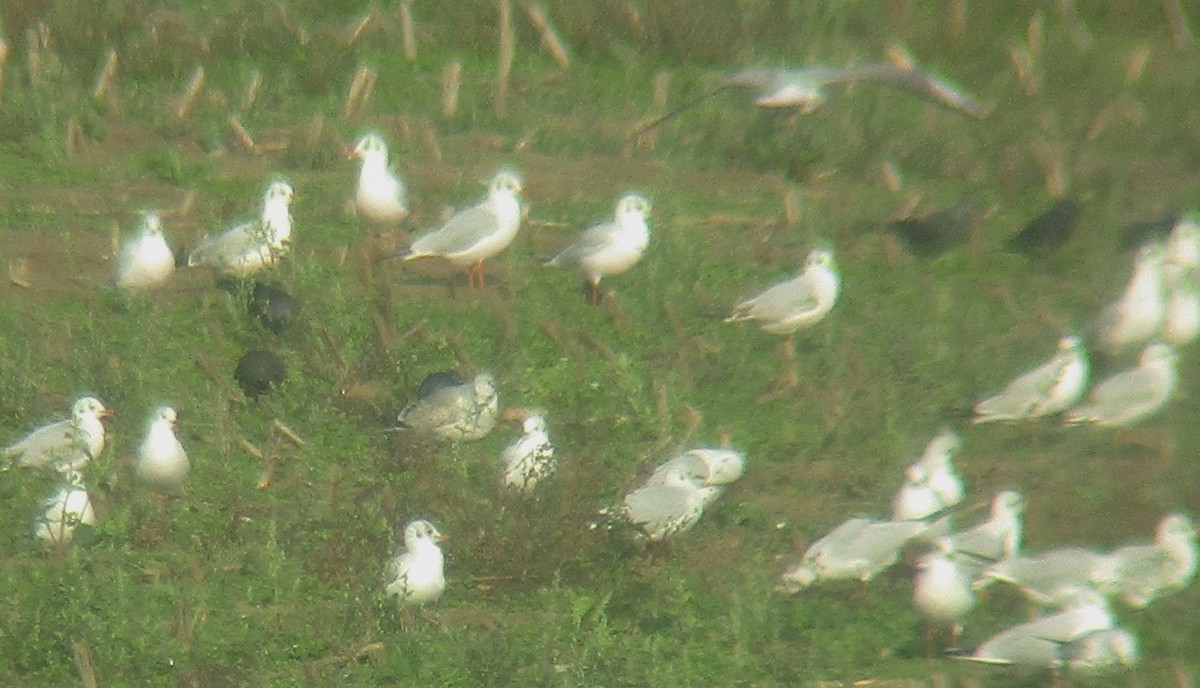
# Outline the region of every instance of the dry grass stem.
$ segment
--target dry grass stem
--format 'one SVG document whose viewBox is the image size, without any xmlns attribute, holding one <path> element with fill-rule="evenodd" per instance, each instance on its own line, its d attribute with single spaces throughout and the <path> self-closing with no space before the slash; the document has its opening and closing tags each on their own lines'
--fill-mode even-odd
<svg viewBox="0 0 1200 688">
<path fill-rule="evenodd" d="M 227 125 L 237 145 L 246 152 L 254 154 L 258 152 L 258 148 L 253 138 L 240 121 L 236 115 L 230 115 L 227 121 Z"/>
<path fill-rule="evenodd" d="M 2 103 L 3 88 L 5 83 L 5 79 L 7 68 L 7 64 L 10 54 L 10 44 L 4 39 L 0 37 L 0 103 Z"/>
<path fill-rule="evenodd" d="M 528 3 L 523 6 L 531 23 L 539 33 L 542 44 L 556 61 L 562 69 L 567 69 L 570 65 L 570 59 L 567 51 L 557 32 L 551 24 L 544 10 L 540 7 Z"/>
<path fill-rule="evenodd" d="M 75 663 L 80 675 L 80 679 L 81 683 L 84 688 L 98 688 L 99 685 L 96 676 L 95 670 L 94 653 L 88 641 L 74 640 L 72 642 Z"/>
<path fill-rule="evenodd" d="M 30 263 L 27 257 L 21 257 L 8 262 L 7 275 L 9 281 L 12 285 L 27 289 L 33 287 L 30 280 L 31 272 Z"/>
<path fill-rule="evenodd" d="M 262 72 L 258 69 L 254 69 L 250 75 L 243 93 L 241 104 L 241 111 L 247 111 L 253 107 L 261 93 L 263 82 L 263 77 Z"/>
<path fill-rule="evenodd" d="M 1163 9 L 1167 19 L 1176 48 L 1183 49 L 1189 47 L 1193 40 L 1193 36 L 1188 19 L 1185 14 L 1180 0 L 1163 0 Z"/>
<path fill-rule="evenodd" d="M 103 100 L 110 92 L 113 86 L 118 64 L 118 58 L 116 49 L 110 49 L 108 53 L 104 64 L 100 72 L 93 89 L 92 96 L 95 100 Z"/>
<path fill-rule="evenodd" d="M 67 123 L 65 142 L 65 151 L 68 159 L 73 159 L 77 158 L 82 149 L 83 143 L 83 133 L 77 118 L 70 118 Z"/>
<path fill-rule="evenodd" d="M 416 60 L 418 55 L 417 41 L 415 27 L 411 7 L 411 0 L 402 0 L 400 7 L 400 14 L 402 46 L 404 54 L 407 60 L 412 61 Z"/>
<path fill-rule="evenodd" d="M 443 118 L 454 118 L 458 113 L 459 97 L 461 85 L 462 65 L 461 61 L 455 60 L 444 66 L 442 73 L 442 96 L 441 103 Z"/>
<path fill-rule="evenodd" d="M 193 72 L 184 91 L 176 102 L 174 113 L 175 120 L 183 121 L 190 115 L 203 88 L 205 81 L 205 71 L 203 66 L 197 66 Z"/>
<path fill-rule="evenodd" d="M 361 108 L 368 82 L 371 78 L 372 70 L 364 66 L 360 66 L 356 71 L 354 75 L 345 100 L 342 116 L 342 120 L 350 120 Z"/>
<path fill-rule="evenodd" d="M 282 436 L 298 448 L 304 447 L 306 443 L 295 431 L 279 419 L 273 419 L 272 424 L 272 428 Z"/>
<path fill-rule="evenodd" d="M 507 118 L 510 81 L 511 72 L 515 50 L 515 38 L 512 23 L 511 0 L 499 0 L 499 43 L 498 68 L 494 106 L 496 116 L 501 119 Z"/>
<path fill-rule="evenodd" d="M 342 31 L 342 42 L 348 46 L 353 45 L 366 31 L 374 19 L 374 13 L 370 12 L 364 16 L 347 24 Z"/>
</svg>

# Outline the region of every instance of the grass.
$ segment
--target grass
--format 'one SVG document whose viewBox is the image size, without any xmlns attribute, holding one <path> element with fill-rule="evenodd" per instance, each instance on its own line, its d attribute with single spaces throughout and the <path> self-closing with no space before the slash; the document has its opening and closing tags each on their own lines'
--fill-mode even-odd
<svg viewBox="0 0 1200 688">
<path fill-rule="evenodd" d="M 1118 232 L 1126 222 L 1195 203 L 1198 118 L 1185 94 L 1200 72 L 1194 47 L 1176 48 L 1158 3 L 1114 2 L 1063 15 L 1057 2 L 972 6 L 960 36 L 946 19 L 955 4 L 863 3 L 567 3 L 546 7 L 575 59 L 564 75 L 515 7 L 518 34 L 509 117 L 493 114 L 496 6 L 485 2 L 413 7 L 421 49 L 416 62 L 403 61 L 390 9 L 350 46 L 335 37 L 367 8 L 354 3 L 271 3 L 231 0 L 188 11 L 145 0 L 83 4 L 7 3 L 0 16 L 14 50 L 0 99 L 0 258 L 29 263 L 31 289 L 0 284 L 0 439 L 62 414 L 76 394 L 91 390 L 118 411 L 105 457 L 88 473 L 102 521 L 67 551 L 49 551 L 26 539 L 34 506 L 54 485 L 48 476 L 8 471 L 0 482 L 0 677 L 9 685 L 78 685 L 77 644 L 91 648 L 98 685 L 838 685 L 865 678 L 932 685 L 947 677 L 1005 686 L 1025 680 L 926 659 L 905 566 L 868 586 L 831 584 L 788 599 L 773 588 L 799 548 L 851 514 L 882 514 L 906 464 L 954 413 L 1047 354 L 1062 331 L 1081 329 L 1126 279 Z M 1043 429 L 1036 449 L 1024 428 L 970 427 L 960 466 L 977 501 L 1009 486 L 1025 492 L 1028 549 L 1075 543 L 1103 548 L 1146 538 L 1165 511 L 1199 512 L 1194 358 L 1183 352 L 1181 397 L 1147 428 L 1174 447 L 1165 454 L 1087 430 Z M 217 288 L 209 274 L 185 272 L 151 296 L 110 294 L 112 223 L 129 228 L 142 207 L 176 208 L 191 189 L 196 208 L 165 223 L 176 248 L 255 210 L 266 177 L 282 172 L 296 184 L 296 253 L 272 278 L 302 297 L 302 324 L 276 338 L 246 316 L 244 292 Z M 491 266 L 489 293 L 466 293 L 461 273 L 437 262 L 364 264 L 364 228 L 341 211 L 356 172 L 336 151 L 367 127 L 385 132 L 414 196 L 414 231 L 481 194 L 480 180 L 504 164 L 524 173 L 531 216 L 516 243 Z M 808 117 L 772 117 L 724 94 L 659 128 L 654 150 L 630 146 L 625 134 L 652 111 L 651 82 L 659 69 L 671 70 L 670 105 L 681 102 L 729 65 L 872 61 L 894 40 L 996 107 L 984 123 L 968 122 L 898 93 L 857 87 Z M 504 406 L 544 407 L 564 465 L 537 500 L 518 500 L 498 490 L 496 455 L 519 431 L 508 423 L 476 445 L 434 446 L 385 429 L 427 372 L 469 364 L 497 372 Z M 586 532 L 585 523 L 682 442 L 712 443 L 725 431 L 750 459 L 749 471 L 690 533 L 661 551 Z M 846 288 L 829 320 L 797 337 L 801 390 L 770 404 L 759 401 L 780 374 L 776 337 L 720 322 L 736 299 L 793 272 L 814 241 L 834 245 Z M 620 310 L 588 307 L 575 275 L 537 266 L 631 188 L 648 193 L 656 204 L 651 248 L 638 268 L 609 282 Z M 383 565 L 407 521 L 426 516 L 447 536 L 447 595 L 408 631 L 382 597 Z M 1119 610 L 1143 644 L 1144 665 L 1106 685 L 1162 684 L 1199 667 L 1196 587 L 1142 611 Z M 128 468 L 151 408 L 165 401 L 179 407 L 193 468 L 185 495 L 160 502 L 141 493 Z M 903 206 L 940 207 L 967 196 L 988 210 L 971 242 L 931 261 L 912 258 L 878 227 Z M 1079 232 L 1059 254 L 1041 263 L 1003 252 L 1003 241 L 1048 204 L 1047 172 L 1058 169 L 1084 208 Z M 253 347 L 278 351 L 291 373 L 282 390 L 248 404 L 230 380 L 236 359 Z M 264 95 L 239 117 L 258 141 L 292 141 L 288 151 L 246 155 L 229 140 L 226 125 L 254 68 L 264 73 Z M 966 621 L 970 643 L 1026 615 L 1015 596 L 994 593 Z M 367 113 L 347 123 L 338 119 L 352 73 L 362 63 L 381 74 Z M 20 36 L 42 15 L 59 70 L 34 77 Z M 1035 93 L 1013 75 L 1009 54 L 1040 20 Z M 440 117 L 440 69 L 452 58 L 463 61 L 463 94 L 456 119 Z M 89 91 L 109 46 L 119 50 L 118 103 L 93 103 Z M 176 122 L 169 113 L 197 63 L 206 66 L 207 86 L 190 118 Z M 245 439 L 275 458 L 269 487 L 255 488 L 265 469 L 239 442 Z M 69 119 L 81 122 L 85 146 L 70 158 L 64 138 Z M 889 192 L 880 169 L 888 162 L 902 173 L 903 191 Z M 297 448 L 270 430 L 280 418 L 306 441 Z M 302 146 L 315 115 L 327 122 L 317 148 Z M 703 415 L 695 436 L 685 439 L 689 408 Z M 1137 79 L 1126 75 L 1141 50 L 1149 57 Z M 798 202 L 797 222 L 786 221 L 786 195 Z"/>
</svg>

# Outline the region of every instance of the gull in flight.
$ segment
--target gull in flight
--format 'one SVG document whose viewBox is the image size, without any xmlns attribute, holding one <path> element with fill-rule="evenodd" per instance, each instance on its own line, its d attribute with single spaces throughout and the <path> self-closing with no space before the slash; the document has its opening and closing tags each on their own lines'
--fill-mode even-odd
<svg viewBox="0 0 1200 688">
<path fill-rule="evenodd" d="M 540 481 L 553 475 L 556 469 L 553 446 L 549 438 L 546 421 L 543 416 L 534 414 L 526 417 L 522 425 L 522 436 L 503 450 L 501 457 L 504 484 L 521 492 L 531 492 Z"/>
<path fill-rule="evenodd" d="M 922 535 L 929 526 L 924 521 L 881 521 L 857 517 L 847 520 L 811 545 L 803 554 L 801 562 L 783 574 L 782 589 L 794 593 L 819 581 L 852 579 L 867 582 L 898 561 L 901 551 L 909 541 Z"/>
<path fill-rule="evenodd" d="M 905 482 L 894 496 L 892 504 L 892 518 L 896 521 L 925 519 L 960 503 L 964 496 L 963 484 L 952 464 L 952 457 L 961 450 L 962 444 L 961 438 L 949 428 L 945 428 L 927 446 L 920 460 L 907 469 Z"/>
<path fill-rule="evenodd" d="M 103 451 L 105 444 L 105 431 L 103 419 L 113 415 L 97 398 L 85 396 L 74 401 L 70 418 L 39 427 L 18 441 L 0 450 L 0 457 L 18 466 L 41 468 L 49 467 L 61 471 L 78 471 Z"/>
<path fill-rule="evenodd" d="M 188 266 L 210 265 L 228 277 L 245 277 L 272 266 L 290 250 L 292 226 L 290 207 L 294 193 L 291 184 L 283 180 L 276 180 L 269 185 L 264 197 L 262 210 L 259 220 L 235 225 L 219 235 L 202 241 L 188 256 Z"/>
<path fill-rule="evenodd" d="M 139 479 L 154 489 L 163 492 L 176 492 L 181 489 L 190 467 L 189 459 L 176 434 L 178 423 L 178 415 L 175 409 L 169 406 L 160 406 L 153 411 L 146 435 L 138 451 L 135 472 Z"/>
<path fill-rule="evenodd" d="M 519 177 L 511 171 L 501 170 L 495 174 L 489 183 L 488 197 L 479 204 L 454 214 L 439 228 L 426 233 L 416 239 L 402 258 L 408 260 L 428 256 L 441 256 L 458 266 L 468 268 L 468 286 L 485 287 L 484 261 L 498 254 L 510 245 L 518 231 L 522 212 L 519 197 L 522 187 Z"/>
<path fill-rule="evenodd" d="M 429 521 L 417 520 L 407 525 L 404 535 L 405 547 L 387 565 L 385 587 L 386 597 L 395 596 L 398 608 L 423 605 L 437 600 L 445 590 L 444 561 L 439 543 L 446 539 Z"/>
<path fill-rule="evenodd" d="M 1050 360 L 1012 380 L 1002 391 L 975 404 L 973 423 L 996 421 L 1013 421 L 1037 418 L 1062 412 L 1079 401 L 1085 391 L 1089 375 L 1089 361 L 1082 340 L 1075 336 L 1066 336 L 1059 340 L 1057 353 Z"/>
<path fill-rule="evenodd" d="M 550 266 L 562 267 L 576 265 L 582 271 L 588 284 L 591 303 L 598 304 L 602 297 L 598 286 L 603 277 L 625 273 L 640 260 L 648 244 L 649 232 L 647 217 L 651 210 L 649 199 L 637 194 L 629 194 L 621 198 L 617 203 L 613 220 L 590 227 L 572 244 L 546 263 Z"/>
<path fill-rule="evenodd" d="M 820 65 L 797 68 L 771 68 L 753 67 L 740 70 L 725 78 L 717 87 L 690 100 L 673 110 L 639 127 L 635 132 L 637 136 L 690 109 L 723 91 L 736 88 L 752 88 L 758 92 L 753 104 L 760 108 L 775 109 L 797 109 L 806 114 L 812 113 L 825 103 L 832 88 L 860 82 L 869 82 L 902 89 L 972 118 L 983 118 L 988 109 L 947 81 L 920 67 L 901 49 L 890 51 L 890 61 L 842 68 Z"/>
<path fill-rule="evenodd" d="M 399 427 L 449 440 L 477 440 L 487 435 L 495 426 L 499 412 L 498 393 L 494 376 L 487 372 L 480 372 L 469 382 L 452 372 L 430 374 L 422 383 L 417 399 L 405 406 L 397 416 Z"/>
<path fill-rule="evenodd" d="M 117 259 L 115 281 L 116 286 L 123 289 L 143 289 L 164 283 L 175 271 L 175 257 L 164 236 L 160 217 L 156 212 L 150 211 L 143 214 L 137 236 L 124 242 Z"/>
<path fill-rule="evenodd" d="M 406 188 L 401 179 L 389 169 L 387 146 L 382 136 L 372 133 L 361 136 L 354 148 L 347 153 L 348 157 L 362 160 L 354 200 L 355 211 L 370 223 L 385 226 L 395 226 L 404 220 L 409 213 Z"/>
<path fill-rule="evenodd" d="M 83 483 L 82 477 L 78 472 L 70 471 L 66 473 L 66 483 L 43 501 L 42 514 L 35 520 L 32 531 L 34 537 L 54 545 L 65 545 L 71 541 L 79 525 L 95 525 L 96 517 L 89 493 Z"/>
<path fill-rule="evenodd" d="M 759 321 L 761 329 L 769 333 L 786 335 L 783 350 L 788 366 L 786 379 L 789 387 L 797 385 L 797 376 L 794 364 L 793 336 L 798 329 L 811 326 L 819 322 L 832 310 L 840 291 L 841 279 L 834 262 L 833 251 L 823 248 L 811 250 L 801 273 L 794 278 L 771 287 L 755 296 L 738 302 L 725 322 L 752 320 Z"/>
<path fill-rule="evenodd" d="M 1066 415 L 1066 423 L 1093 423 L 1099 426 L 1118 427 L 1131 426 L 1159 411 L 1172 397 L 1177 386 L 1176 353 L 1170 345 L 1155 343 L 1143 350 L 1137 367 L 1117 373 L 1097 384 L 1083 403 L 1069 410 Z"/>
<path fill-rule="evenodd" d="M 1131 607 L 1142 608 L 1165 593 L 1182 589 L 1195 577 L 1197 566 L 1197 532 L 1191 520 L 1182 514 L 1171 514 L 1160 521 L 1153 544 L 1121 547 L 1109 554 L 1094 574 L 1095 583 L 1102 592 L 1121 596 Z"/>
<path fill-rule="evenodd" d="M 1124 291 L 1118 300 L 1110 305 L 1101 313 L 1096 326 L 1098 345 L 1108 353 L 1119 353 L 1155 337 L 1159 332 L 1165 316 L 1164 271 L 1164 247 L 1155 241 L 1141 247 L 1135 258 L 1133 273 Z"/>
</svg>

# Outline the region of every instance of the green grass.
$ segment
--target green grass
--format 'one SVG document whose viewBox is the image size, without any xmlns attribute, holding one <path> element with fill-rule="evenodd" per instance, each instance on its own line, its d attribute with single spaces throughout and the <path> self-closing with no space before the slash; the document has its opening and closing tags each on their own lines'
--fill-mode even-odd
<svg viewBox="0 0 1200 688">
<path fill-rule="evenodd" d="M 91 646 L 99 685 L 783 686 L 964 675 L 990 686 L 1022 681 L 924 657 L 921 620 L 910 604 L 909 570 L 902 565 L 872 585 L 827 585 L 790 598 L 774 591 L 779 573 L 814 539 L 851 514 L 882 514 L 911 457 L 957 412 L 1048 353 L 1063 330 L 1079 330 L 1121 287 L 1130 263 L 1117 244 L 1123 223 L 1196 203 L 1199 114 L 1186 94 L 1200 75 L 1195 48 L 1175 48 L 1158 3 L 1118 2 L 1078 8 L 1090 45 L 1079 47 L 1057 3 L 972 4 L 962 36 L 947 28 L 951 3 L 621 3 L 547 4 L 575 60 L 565 75 L 541 49 L 520 8 L 509 117 L 493 114 L 496 7 L 490 3 L 413 4 L 422 49 L 415 63 L 402 59 L 394 11 L 351 46 L 333 39 L 365 6 L 297 1 L 283 18 L 274 2 L 231 0 L 183 11 L 150 0 L 56 5 L 44 14 L 60 71 L 33 77 L 21 35 L 41 4 L 9 2 L 0 15 L 13 49 L 0 102 L 0 264 L 26 259 L 32 288 L 0 284 L 0 443 L 63 413 L 76 394 L 93 391 L 118 412 L 105 456 L 88 471 L 102 522 L 64 552 L 28 541 L 29 520 L 53 479 L 24 471 L 0 475 L 0 684 L 79 685 L 73 642 Z M 1148 538 L 1160 514 L 1177 509 L 1198 515 L 1195 361 L 1183 351 L 1181 397 L 1146 429 L 1174 445 L 1168 455 L 1091 430 L 1042 429 L 1035 449 L 1025 428 L 969 427 L 960 467 L 977 502 L 1008 486 L 1025 492 L 1028 549 L 1074 544 L 1105 547 Z M 175 248 L 254 211 L 268 175 L 295 182 L 296 251 L 272 278 L 303 299 L 301 325 L 277 338 L 246 317 L 244 292 L 218 289 L 207 273 L 181 273 L 162 291 L 132 298 L 110 292 L 112 223 L 130 229 L 142 207 L 177 208 L 187 189 L 197 193 L 193 212 L 164 220 Z M 467 293 L 462 275 L 439 262 L 362 264 L 365 228 L 341 212 L 357 171 L 337 149 L 366 128 L 384 132 L 414 195 L 413 231 L 433 224 L 443 208 L 474 202 L 493 169 L 508 164 L 524 173 L 531 222 L 490 268 L 488 293 Z M 737 94 L 723 94 L 660 127 L 653 150 L 629 146 L 627 132 L 652 111 L 653 75 L 671 70 L 670 106 L 709 86 L 730 65 L 873 62 L 893 40 L 996 108 L 984 122 L 969 122 L 897 92 L 857 86 L 807 117 L 753 112 Z M 478 444 L 432 445 L 386 429 L 426 373 L 467 363 L 496 372 L 504 406 L 545 408 L 563 466 L 536 500 L 519 500 L 499 490 L 497 454 L 519 431 L 508 422 Z M 586 523 L 685 440 L 687 407 L 703 414 L 692 443 L 714 443 L 724 431 L 749 458 L 749 470 L 690 533 L 661 550 L 586 531 Z M 800 391 L 771 403 L 759 402 L 781 373 L 776 337 L 721 321 L 734 301 L 793 272 L 814 241 L 835 247 L 845 292 L 827 321 L 797 337 Z M 538 266 L 630 188 L 647 193 L 656 205 L 650 251 L 631 273 L 609 280 L 621 312 L 587 306 L 576 275 Z M 425 516 L 447 535 L 448 592 L 407 630 L 382 595 L 383 567 L 406 522 Z M 1118 610 L 1143 643 L 1143 667 L 1104 685 L 1158 685 L 1173 680 L 1174 664 L 1200 672 L 1196 587 L 1142 611 Z M 179 407 L 193 470 L 184 496 L 158 502 L 139 489 L 128 467 L 152 407 L 165 401 Z M 931 261 L 911 257 L 877 229 L 906 203 L 938 208 L 966 196 L 988 211 L 972 242 Z M 1003 252 L 1003 241 L 1048 204 L 1045 164 L 1058 164 L 1084 208 L 1077 236 L 1045 264 Z M 230 379 L 237 358 L 252 347 L 278 350 L 291 372 L 284 388 L 254 404 L 243 400 Z M 225 127 L 254 68 L 266 77 L 258 105 L 239 116 L 258 141 L 291 141 L 290 149 L 251 157 L 235 148 Z M 1017 597 L 997 591 L 967 618 L 966 641 L 976 642 L 1027 614 Z M 1007 50 L 1025 41 L 1035 13 L 1045 26 L 1033 95 L 1014 76 Z M 344 123 L 341 102 L 359 63 L 380 73 L 366 114 Z M 91 102 L 91 85 L 109 47 L 119 50 L 118 109 Z M 465 70 L 459 115 L 440 116 L 441 66 L 457 58 Z M 207 90 L 186 122 L 168 114 L 196 64 L 207 70 Z M 271 486 L 256 488 L 264 467 L 241 447 L 242 438 L 277 457 Z M 70 159 L 64 137 L 71 118 L 84 129 L 84 149 Z M 1140 47 L 1151 51 L 1142 77 L 1126 83 L 1126 65 Z M 880 169 L 887 162 L 902 172 L 903 191 L 888 192 Z M 315 115 L 327 120 L 319 148 L 302 145 Z M 279 418 L 307 442 L 297 448 L 271 432 Z M 785 222 L 785 193 L 800 201 L 797 225 Z M 432 155 L 421 128 L 432 128 L 443 158 Z M 394 332 L 391 350 L 377 336 L 375 320 Z"/>
</svg>

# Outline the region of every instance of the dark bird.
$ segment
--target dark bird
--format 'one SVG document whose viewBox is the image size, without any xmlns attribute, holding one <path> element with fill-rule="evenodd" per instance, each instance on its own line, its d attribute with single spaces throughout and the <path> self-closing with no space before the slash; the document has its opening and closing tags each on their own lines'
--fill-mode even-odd
<svg viewBox="0 0 1200 688">
<path fill-rule="evenodd" d="M 1057 201 L 1047 210 L 1033 219 L 1016 235 L 1007 241 L 1009 249 L 1034 257 L 1042 257 L 1057 250 L 1069 239 L 1075 228 L 1081 208 L 1078 202 L 1070 198 L 1065 198 Z"/>
<path fill-rule="evenodd" d="M 932 258 L 965 241 L 971 229 L 979 217 L 978 206 L 970 200 L 964 200 L 949 207 L 924 214 L 893 221 L 888 224 L 888 229 L 904 242 L 909 251 L 921 257 Z"/>
<path fill-rule="evenodd" d="M 264 327 L 277 334 L 288 328 L 298 317 L 300 309 L 300 303 L 297 298 L 279 288 L 260 282 L 256 282 L 253 288 L 248 305 L 249 312 L 260 321 Z"/>
<path fill-rule="evenodd" d="M 908 55 L 896 50 L 892 61 L 840 68 L 817 64 L 801 68 L 746 68 L 727 77 L 717 87 L 694 98 L 683 105 L 640 127 L 634 134 L 639 135 L 716 95 L 731 88 L 755 88 L 758 92 L 753 104 L 761 108 L 782 109 L 798 109 L 805 114 L 813 112 L 826 102 L 832 88 L 860 82 L 869 82 L 902 89 L 948 109 L 976 119 L 984 117 L 988 109 L 947 81 L 922 68 Z"/>
<path fill-rule="evenodd" d="M 248 398 L 255 399 L 268 392 L 283 382 L 286 372 L 283 362 L 276 354 L 263 350 L 253 350 L 248 352 L 239 360 L 234 373 L 235 379 Z"/>
</svg>

